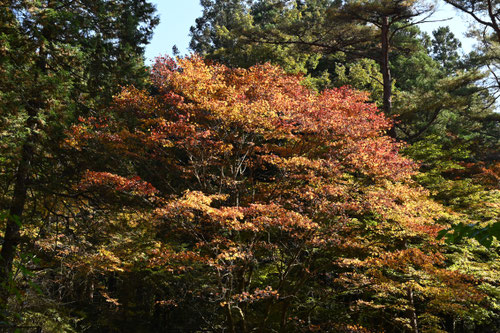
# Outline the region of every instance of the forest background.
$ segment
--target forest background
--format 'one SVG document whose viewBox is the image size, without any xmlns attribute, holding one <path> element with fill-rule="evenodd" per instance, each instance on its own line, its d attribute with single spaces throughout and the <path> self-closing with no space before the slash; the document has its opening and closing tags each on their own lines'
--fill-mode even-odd
<svg viewBox="0 0 500 333">
<path fill-rule="evenodd" d="M 148 63 L 153 61 L 157 56 L 172 55 L 172 49 L 175 45 L 181 54 L 188 54 L 190 38 L 189 31 L 190 27 L 194 24 L 196 18 L 201 16 L 203 8 L 198 0 L 187 0 L 180 3 L 176 4 L 174 0 L 152 0 L 151 3 L 155 5 L 160 19 L 160 21 L 149 44 L 145 47 L 145 56 Z M 466 36 L 468 25 L 473 22 L 465 16 L 455 11 L 452 6 L 443 1 L 436 4 L 436 11 L 432 16 L 430 22 L 419 25 L 421 30 L 430 34 L 435 30 L 441 26 L 449 26 L 456 37 L 461 41 L 463 50 L 467 53 L 471 51 L 475 40 Z"/>
<path fill-rule="evenodd" d="M 152 331 L 277 332 L 497 332 L 500 328 L 499 236 L 500 232 L 500 131 L 497 99 L 500 95 L 500 3 L 496 0 L 446 0 L 473 40 L 464 51 L 450 28 L 442 27 L 425 34 L 419 27 L 442 2 L 407 0 L 294 0 L 202 0 L 200 13 L 190 29 L 192 55 L 161 56 L 148 65 L 143 54 L 159 22 L 154 6 L 146 0 L 43 0 L 2 0 L 0 8 L 0 257 L 0 329 L 41 329 L 45 332 L 148 332 Z"/>
</svg>

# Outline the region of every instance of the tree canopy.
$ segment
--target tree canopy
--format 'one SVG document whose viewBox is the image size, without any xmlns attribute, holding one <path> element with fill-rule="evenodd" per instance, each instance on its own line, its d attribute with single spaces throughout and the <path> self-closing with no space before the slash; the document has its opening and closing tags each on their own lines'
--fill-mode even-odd
<svg viewBox="0 0 500 333">
<path fill-rule="evenodd" d="M 127 214 L 126 225 L 144 230 L 139 238 L 131 233 L 126 240 L 145 254 L 132 253 L 132 258 L 122 257 L 119 243 L 105 241 L 106 255 L 99 260 L 114 260 L 119 265 L 108 267 L 109 271 L 127 271 L 138 265 L 159 273 L 166 284 L 151 296 L 155 303 L 164 304 L 170 327 L 182 329 L 186 323 L 197 317 L 199 328 L 209 329 L 222 325 L 230 331 L 273 330 L 335 330 L 357 325 L 369 329 L 381 329 L 391 324 L 403 330 L 439 327 L 440 318 L 470 316 L 469 304 L 486 301 L 484 293 L 474 287 L 474 277 L 448 268 L 435 237 L 455 216 L 428 198 L 425 190 L 410 179 L 416 172 L 416 164 L 397 153 L 402 146 L 383 134 L 392 125 L 371 103 L 365 103 L 368 95 L 345 88 L 316 92 L 302 86 L 300 76 L 290 75 L 271 65 L 257 65 L 246 70 L 208 64 L 198 57 L 177 60 L 159 59 L 152 70 L 152 79 L 159 92 L 155 95 L 133 88 L 126 89 L 117 97 L 114 118 L 103 119 L 89 118 L 72 128 L 68 145 L 96 156 L 101 152 L 104 159 L 84 174 L 78 189 L 93 194 L 88 204 L 103 206 L 112 215 L 116 204 L 133 208 L 144 199 L 149 204 Z M 126 156 L 123 167 L 117 167 L 114 156 Z M 338 319 L 331 322 L 329 309 L 333 307 Z M 109 297 L 119 300 L 121 296 L 108 293 Z M 144 232 L 150 234 L 144 244 Z M 123 170 L 116 175 L 109 170 Z"/>
<path fill-rule="evenodd" d="M 0 4 L 0 331 L 89 332 L 496 332 L 500 330 L 499 222 L 500 216 L 500 130 L 497 103 L 498 40 L 496 30 L 499 9 L 496 1 L 446 1 L 477 23 L 468 32 L 479 41 L 468 55 L 449 27 L 440 27 L 431 34 L 422 33 L 417 24 L 430 18 L 436 2 L 349 0 L 201 0 L 203 11 L 191 29 L 191 55 L 161 56 L 148 68 L 144 63 L 143 51 L 159 21 L 153 5 L 146 0 L 44 1 L 10 0 Z"/>
</svg>

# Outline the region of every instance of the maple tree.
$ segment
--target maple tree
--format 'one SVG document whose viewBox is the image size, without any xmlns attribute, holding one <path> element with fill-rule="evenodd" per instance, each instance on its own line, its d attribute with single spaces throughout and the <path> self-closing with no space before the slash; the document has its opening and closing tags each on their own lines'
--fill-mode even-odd
<svg viewBox="0 0 500 333">
<path fill-rule="evenodd" d="M 133 309 L 130 293 L 110 286 L 105 277 L 116 273 L 123 278 L 140 272 L 152 287 L 144 306 L 154 309 L 155 323 L 174 329 L 226 329 L 232 332 L 320 330 L 375 331 L 392 327 L 396 330 L 435 331 L 457 322 L 489 322 L 485 314 L 472 305 L 489 306 L 488 292 L 477 288 L 478 278 L 450 265 L 443 243 L 436 241 L 436 234 L 460 216 L 428 198 L 428 192 L 411 179 L 417 174 L 417 164 L 399 154 L 402 145 L 384 134 L 392 124 L 373 104 L 367 103 L 367 94 L 344 88 L 315 92 L 301 84 L 302 76 L 285 74 L 282 69 L 268 64 L 253 66 L 248 69 L 230 68 L 194 56 L 182 59 L 159 58 L 152 69 L 153 93 L 127 86 L 115 99 L 115 105 L 107 117 L 84 118 L 69 131 L 65 146 L 75 154 L 91 154 L 93 161 L 74 190 L 87 195 L 88 212 L 97 225 L 96 233 L 113 233 L 116 240 L 101 239 L 91 259 L 84 259 L 80 247 L 74 245 L 66 250 L 67 268 L 79 276 L 90 270 L 96 274 L 92 281 L 101 281 L 101 298 L 114 309 Z"/>
<path fill-rule="evenodd" d="M 422 160 L 422 170 L 431 177 L 419 182 L 430 190 L 442 193 L 432 196 L 446 206 L 451 199 L 458 201 L 467 201 L 476 207 L 491 207 L 494 195 L 485 190 L 466 194 L 468 184 L 475 183 L 468 189 L 478 189 L 477 177 L 455 182 L 451 177 L 455 174 L 453 165 L 471 170 L 460 173 L 474 173 L 475 166 L 490 167 L 498 160 L 499 137 L 498 114 L 494 109 L 498 91 L 495 70 L 498 60 L 495 34 L 489 34 L 494 27 L 484 22 L 476 33 L 483 44 L 468 55 L 460 56 L 460 44 L 449 30 L 443 27 L 435 31 L 432 39 L 414 24 L 425 18 L 417 13 L 431 14 L 435 1 L 335 1 L 323 0 L 289 1 L 260 0 L 254 1 L 220 0 L 214 1 L 202 1 L 203 12 L 191 29 L 191 49 L 230 66 L 248 66 L 266 61 L 281 65 L 288 73 L 303 72 L 308 74 L 308 84 L 319 88 L 348 85 L 371 92 L 371 98 L 388 114 L 395 115 L 397 120 L 391 131 L 392 136 L 415 145 L 411 156 Z M 469 151 L 451 157 L 443 151 L 433 151 L 445 159 L 440 163 L 451 167 L 428 170 L 426 158 L 416 150 L 430 143 L 447 149 Z M 487 8 L 497 6 L 496 1 L 450 1 L 488 20 Z M 486 233 L 483 225 L 469 232 L 476 234 L 481 230 L 482 238 L 492 240 L 493 233 Z M 487 79 L 482 68 L 494 73 Z M 479 223 L 473 215 L 471 220 L 462 223 Z M 475 209 L 469 208 L 467 214 Z"/>
</svg>

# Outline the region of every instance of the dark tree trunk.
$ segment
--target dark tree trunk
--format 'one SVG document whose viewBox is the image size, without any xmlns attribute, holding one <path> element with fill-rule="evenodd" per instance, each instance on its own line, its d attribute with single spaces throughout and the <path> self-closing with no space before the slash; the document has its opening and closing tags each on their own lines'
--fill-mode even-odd
<svg viewBox="0 0 500 333">
<path fill-rule="evenodd" d="M 4 240 L 0 252 L 0 310 L 5 309 L 10 293 L 9 283 L 13 270 L 13 263 L 15 256 L 17 247 L 21 242 L 20 233 L 23 213 L 26 201 L 30 178 L 31 168 L 34 155 L 34 147 L 38 138 L 37 134 L 37 130 L 39 111 L 43 108 L 44 104 L 41 93 L 38 90 L 33 93 L 32 98 L 25 103 L 25 107 L 28 114 L 28 118 L 26 122 L 26 127 L 28 130 L 28 135 L 22 147 L 21 156 L 15 177 L 14 189 L 9 210 L 4 236 Z M 43 45 L 42 45 L 35 65 L 37 70 L 34 80 L 35 86 L 38 81 L 39 75 L 46 72 L 46 56 L 43 51 Z"/>
<path fill-rule="evenodd" d="M 390 70 L 389 59 L 390 46 L 389 43 L 389 22 L 388 17 L 383 17 L 382 21 L 381 30 L 381 64 L 383 79 L 383 110 L 386 116 L 391 116 L 392 106 L 392 79 Z M 395 128 L 393 125 L 388 132 L 390 136 L 395 137 Z"/>
<path fill-rule="evenodd" d="M 5 282 L 12 269 L 12 265 L 15 249 L 19 243 L 20 239 L 20 227 L 21 219 L 26 201 L 30 169 L 33 155 L 33 137 L 30 133 L 29 137 L 22 147 L 21 159 L 18 166 L 13 196 L 11 202 L 8 219 L 4 236 L 4 240 L 0 254 L 0 261 L 1 265 L 0 276 L 0 281 Z M 36 121 L 31 115 L 28 120 L 28 123 L 36 123 Z M 35 126 L 31 124 L 27 126 L 32 130 Z"/>
<path fill-rule="evenodd" d="M 15 257 L 16 249 L 20 242 L 20 232 L 23 212 L 27 196 L 29 177 L 34 151 L 35 136 L 32 132 L 36 129 L 36 110 L 33 109 L 29 111 L 29 116 L 27 123 L 30 133 L 22 148 L 21 157 L 17 170 L 15 180 L 14 190 L 9 211 L 3 242 L 0 254 L 0 309 L 5 308 L 7 304 L 10 293 L 9 281 L 12 273 L 13 261 Z"/>
</svg>

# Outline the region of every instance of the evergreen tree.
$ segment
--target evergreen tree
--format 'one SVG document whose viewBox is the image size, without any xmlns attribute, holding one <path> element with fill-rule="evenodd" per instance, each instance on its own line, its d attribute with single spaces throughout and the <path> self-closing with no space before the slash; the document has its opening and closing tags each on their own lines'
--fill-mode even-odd
<svg viewBox="0 0 500 333">
<path fill-rule="evenodd" d="M 0 51 L 0 92 L 0 102 L 2 133 L 2 185 L 3 189 L 2 200 L 9 208 L 5 211 L 7 219 L 0 255 L 1 308 L 5 311 L 12 288 L 12 269 L 17 247 L 22 241 L 21 228 L 27 223 L 23 215 L 25 208 L 33 198 L 29 193 L 37 183 L 47 180 L 56 184 L 64 181 L 56 175 L 56 171 L 69 162 L 55 159 L 54 151 L 60 142 L 62 130 L 81 114 L 98 113 L 100 108 L 109 101 L 121 84 L 145 85 L 145 68 L 143 64 L 143 47 L 151 37 L 152 30 L 159 20 L 154 16 L 155 7 L 145 0 L 93 1 L 46 0 L 42 1 L 11 0 L 2 2 L 0 33 L 2 44 Z M 48 169 L 40 170 L 43 160 Z M 38 184 L 41 189 L 49 184 Z"/>
<path fill-rule="evenodd" d="M 449 27 L 441 27 L 433 31 L 432 48 L 432 55 L 433 59 L 439 62 L 446 72 L 450 73 L 457 69 L 460 63 L 460 57 L 459 50 L 462 46 L 460 41 L 454 36 Z"/>
</svg>

